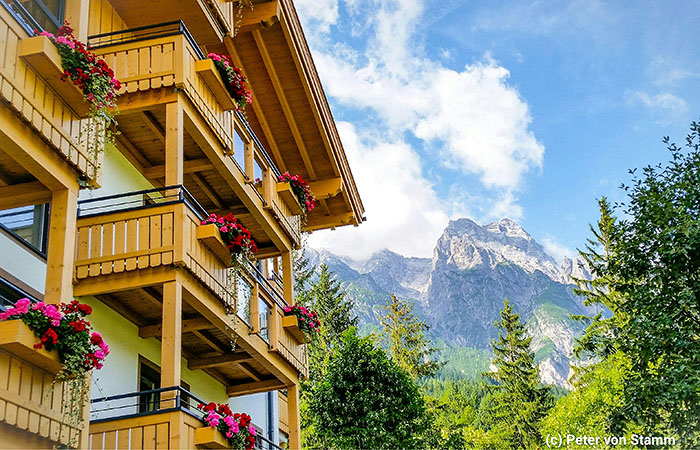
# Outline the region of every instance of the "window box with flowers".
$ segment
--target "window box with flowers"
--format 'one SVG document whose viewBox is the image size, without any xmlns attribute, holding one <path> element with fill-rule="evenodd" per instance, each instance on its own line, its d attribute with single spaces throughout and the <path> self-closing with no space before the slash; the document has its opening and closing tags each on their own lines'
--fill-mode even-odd
<svg viewBox="0 0 700 450">
<path fill-rule="evenodd" d="M 277 178 L 279 182 L 277 190 L 285 203 L 292 209 L 297 209 L 299 214 L 307 215 L 316 206 L 317 201 L 314 195 L 311 191 L 308 183 L 299 175 L 291 175 L 287 171 Z"/>
<path fill-rule="evenodd" d="M 251 420 L 250 416 L 244 413 L 233 413 L 227 404 L 216 404 L 212 402 L 206 405 L 199 403 L 198 408 L 203 410 L 204 414 L 202 419 L 207 426 L 195 429 L 194 442 L 196 446 L 206 448 L 227 448 L 235 450 L 253 450 L 255 447 L 255 440 L 256 430 L 251 424 Z"/>
<path fill-rule="evenodd" d="M 208 59 L 201 60 L 196 62 L 195 69 L 202 77 L 207 85 L 225 110 L 237 110 L 241 111 L 245 109 L 246 105 L 252 103 L 251 92 L 247 89 L 246 82 L 246 78 L 240 69 L 232 65 L 231 61 L 228 56 L 214 53 L 208 53 Z"/>
<path fill-rule="evenodd" d="M 14 306 L 0 314 L 0 345 L 6 350 L 41 367 L 50 372 L 56 374 L 57 379 L 73 379 L 85 376 L 94 368 L 98 369 L 102 368 L 104 359 L 109 353 L 109 348 L 98 332 L 91 332 L 90 323 L 84 319 L 93 312 L 91 307 L 75 300 L 70 303 L 62 303 L 59 307 L 41 302 L 33 304 L 29 299 L 24 298 L 17 301 Z"/>
<path fill-rule="evenodd" d="M 282 319 L 282 327 L 286 330 L 300 343 L 304 343 L 309 342 L 314 334 L 318 332 L 320 324 L 316 313 L 300 305 L 284 306 L 284 315 Z"/>
<path fill-rule="evenodd" d="M 231 214 L 225 216 L 221 216 L 216 214 L 212 214 L 203 220 L 197 230 L 197 239 L 201 240 L 227 267 L 242 267 L 246 262 L 254 260 L 257 250 L 257 246 L 251 236 L 250 232 Z"/>
<path fill-rule="evenodd" d="M 105 61 L 89 50 L 86 45 L 75 38 L 72 29 L 67 23 L 54 34 L 43 31 L 39 36 L 23 39 L 19 44 L 19 55 L 60 95 L 80 118 L 86 117 L 106 119 L 105 130 L 113 123 L 116 112 L 116 98 L 121 87 L 112 70 Z"/>
</svg>

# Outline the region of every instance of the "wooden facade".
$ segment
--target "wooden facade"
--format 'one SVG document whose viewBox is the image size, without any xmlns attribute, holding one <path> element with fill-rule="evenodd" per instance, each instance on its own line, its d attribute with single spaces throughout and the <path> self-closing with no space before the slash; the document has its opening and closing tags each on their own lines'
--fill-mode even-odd
<svg viewBox="0 0 700 450">
<path fill-rule="evenodd" d="M 283 307 L 293 303 L 293 251 L 302 245 L 302 233 L 362 223 L 364 211 L 292 1 L 160 0 L 61 0 L 63 19 L 69 20 L 77 35 L 112 67 L 121 84 L 115 149 L 151 188 L 78 201 L 81 190 L 116 184 L 102 169 L 104 154 L 96 150 L 104 138 L 104 129 L 88 116 L 76 87 L 61 80 L 60 58 L 48 38 L 36 37 L 13 0 L 0 0 L 0 209 L 50 203 L 44 301 L 54 303 L 84 296 L 98 299 L 137 328 L 139 337 L 159 339 L 161 387 L 180 387 L 183 357 L 189 371 L 202 371 L 218 382 L 228 397 L 285 389 L 278 401 L 280 425 L 292 449 L 299 448 L 299 379 L 309 375 L 304 337 L 284 319 Z M 8 447 L 51 447 L 78 436 L 81 448 L 107 449 L 192 448 L 218 445 L 200 431 L 202 420 L 183 410 L 96 420 L 86 429 L 75 429 L 62 421 L 60 383 L 50 396 L 43 395 L 53 375 L 25 357 L 0 348 L 0 429 Z M 210 213 L 231 213 L 248 229 L 259 248 L 258 263 L 233 269 L 218 233 L 199 224 Z M 238 112 L 207 52 L 227 54 L 246 76 L 254 99 L 243 114 Z M 288 184 L 277 181 L 282 172 L 303 175 L 320 201 L 306 219 Z M 103 370 L 120 371 L 107 363 Z"/>
</svg>

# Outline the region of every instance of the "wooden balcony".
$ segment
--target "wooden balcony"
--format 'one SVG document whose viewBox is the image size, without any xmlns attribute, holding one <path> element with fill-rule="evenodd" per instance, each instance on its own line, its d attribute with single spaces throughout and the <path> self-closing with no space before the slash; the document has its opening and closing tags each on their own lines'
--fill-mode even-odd
<svg viewBox="0 0 700 450">
<path fill-rule="evenodd" d="M 0 186 L 24 184 L 38 180 L 45 184 L 60 174 L 74 182 L 76 177 L 92 184 L 99 183 L 100 156 L 95 144 L 100 142 L 100 128 L 89 119 L 82 119 L 85 110 L 82 97 L 69 82 L 64 83 L 56 75 L 60 70 L 60 59 L 53 45 L 28 48 L 26 44 L 32 39 L 28 33 L 5 7 L 0 6 L 0 144 Z M 73 173 L 64 172 L 63 165 L 71 169 Z"/>
<path fill-rule="evenodd" d="M 224 449 L 229 447 L 225 436 L 215 429 L 206 425 L 201 418 L 206 414 L 197 405 L 209 403 L 199 399 L 181 387 L 170 387 L 150 391 L 136 392 L 91 400 L 90 425 L 90 450 L 138 450 L 207 448 L 212 449 Z M 278 446 L 271 442 L 261 435 L 256 435 L 256 449 L 281 450 Z"/>
<path fill-rule="evenodd" d="M 173 132 L 181 132 L 184 157 L 184 184 L 197 200 L 210 211 L 224 213 L 232 210 L 253 234 L 265 254 L 274 254 L 278 248 L 300 245 L 301 224 L 298 209 L 289 206 L 277 189 L 279 171 L 241 114 L 231 111 L 231 98 L 220 93 L 225 90 L 218 74 L 181 21 L 164 24 L 97 35 L 90 38 L 91 46 L 114 68 L 116 76 L 122 81 L 122 95 L 119 100 L 120 110 L 118 148 L 144 176 L 156 186 L 164 186 L 166 160 L 163 148 Z M 168 130 L 166 105 L 181 101 L 184 111 L 184 130 Z M 263 188 L 260 192 L 252 186 L 256 177 L 263 179 Z"/>
<path fill-rule="evenodd" d="M 32 345 L 39 341 L 24 323 L 18 320 L 0 323 L 0 428 L 4 448 L 50 448 L 56 445 L 77 445 L 81 439 L 81 427 L 68 414 L 69 409 L 76 406 L 70 403 L 69 392 L 64 391 L 64 383 L 60 382 L 53 384 L 55 375 L 61 367 L 55 352 L 50 353 L 43 350 L 35 350 Z"/>
<path fill-rule="evenodd" d="M 252 266 L 238 272 L 234 271 L 219 252 L 212 250 L 211 235 L 201 233 L 201 220 L 208 215 L 182 186 L 159 189 L 88 200 L 79 203 L 74 292 L 76 296 L 95 295 L 106 304 L 137 325 L 141 337 L 160 337 L 164 283 L 175 281 L 183 285 L 182 355 L 190 361 L 190 368 L 204 370 L 227 386 L 231 396 L 277 389 L 299 376 L 308 374 L 306 350 L 282 325 L 283 296 Z M 238 336 L 236 350 L 232 353 L 230 343 L 233 333 Z"/>
</svg>

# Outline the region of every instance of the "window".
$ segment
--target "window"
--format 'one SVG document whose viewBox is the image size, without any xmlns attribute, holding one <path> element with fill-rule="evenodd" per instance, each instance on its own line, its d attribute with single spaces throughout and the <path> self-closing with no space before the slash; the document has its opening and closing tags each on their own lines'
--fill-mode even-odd
<svg viewBox="0 0 700 450">
<path fill-rule="evenodd" d="M 48 222 L 49 204 L 43 204 L 17 208 L 0 211 L 0 226 L 34 250 L 45 256 L 46 251 L 48 232 Z"/>
<path fill-rule="evenodd" d="M 139 370 L 139 384 L 138 388 L 139 392 L 152 391 L 160 388 L 160 371 L 159 367 L 142 357 L 140 357 Z M 143 413 L 160 410 L 160 393 L 147 393 L 139 396 L 139 413 Z"/>
<path fill-rule="evenodd" d="M 33 301 L 37 301 L 34 297 L 20 289 L 4 279 L 0 278 L 0 310 L 4 310 L 11 306 L 13 306 L 16 301 L 22 298 L 28 298 Z"/>
<path fill-rule="evenodd" d="M 259 323 L 259 334 L 265 341 L 269 343 L 269 328 L 268 324 L 269 312 L 269 308 L 266 302 L 259 298 L 258 299 Z"/>
<path fill-rule="evenodd" d="M 15 17 L 30 34 L 35 30 L 39 31 L 44 30 L 51 32 L 56 32 L 59 27 L 64 23 L 65 0 L 0 0 L 12 12 Z"/>
<path fill-rule="evenodd" d="M 139 392 L 143 392 L 161 389 L 161 382 L 160 367 L 141 356 L 139 358 Z M 172 408 L 176 406 L 171 400 L 162 400 L 166 404 L 161 404 L 160 395 L 159 391 L 150 393 L 139 395 L 139 413 L 144 413 Z M 184 392 L 180 392 L 180 406 L 191 410 L 196 404 L 190 405 L 190 396 Z M 190 385 L 182 380 L 180 385 L 185 391 L 190 392 Z"/>
</svg>

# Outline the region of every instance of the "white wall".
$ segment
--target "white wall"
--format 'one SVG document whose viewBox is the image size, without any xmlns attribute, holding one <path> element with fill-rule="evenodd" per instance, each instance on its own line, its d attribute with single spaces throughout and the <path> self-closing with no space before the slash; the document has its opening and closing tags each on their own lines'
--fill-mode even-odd
<svg viewBox="0 0 700 450">
<path fill-rule="evenodd" d="M 0 231 L 0 267 L 15 277 L 39 292 L 43 293 L 45 289 L 46 271 L 46 261 L 35 253 L 22 244 L 17 241 L 17 238 L 11 237 L 3 231 Z"/>
</svg>

